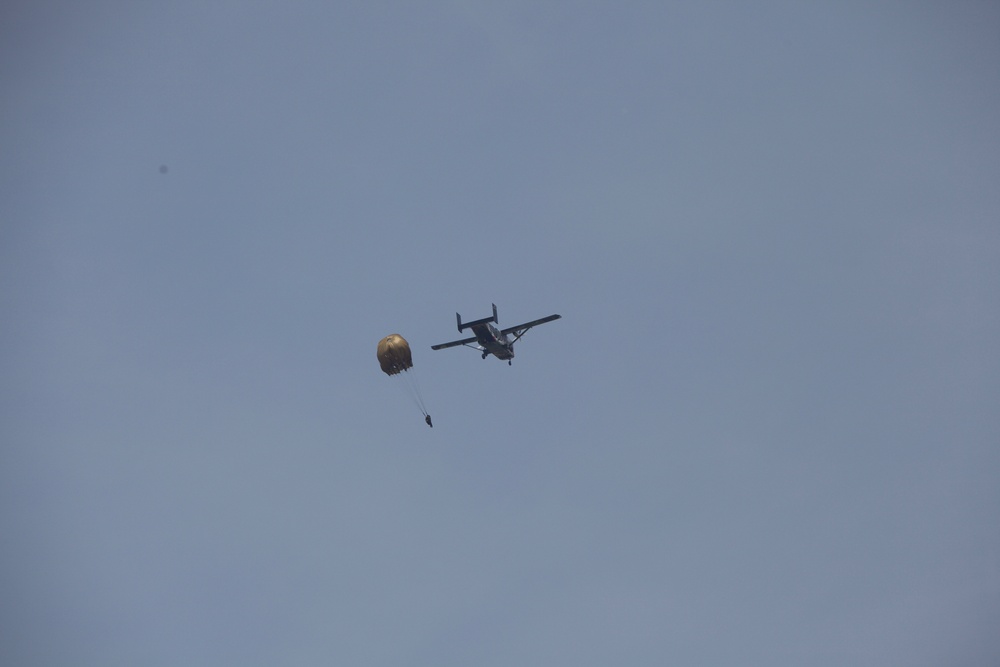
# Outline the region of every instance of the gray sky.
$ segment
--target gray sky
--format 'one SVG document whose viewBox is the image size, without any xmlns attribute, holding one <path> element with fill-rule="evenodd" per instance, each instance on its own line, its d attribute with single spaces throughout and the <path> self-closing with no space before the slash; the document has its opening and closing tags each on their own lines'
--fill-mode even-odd
<svg viewBox="0 0 1000 667">
<path fill-rule="evenodd" d="M 763 3 L 375 2 L 41 2 L 6 2 L 0 16 L 0 664 L 29 666 L 408 665 L 983 665 L 1000 663 L 1000 353 L 1000 6 L 991 2 Z M 527 334 L 512 367 L 461 348 L 432 353 L 429 345 L 455 338 L 454 313 L 483 318 L 495 301 L 504 327 L 558 311 L 564 318 Z M 376 341 L 394 331 L 408 337 L 433 428 L 375 361 Z"/>
</svg>

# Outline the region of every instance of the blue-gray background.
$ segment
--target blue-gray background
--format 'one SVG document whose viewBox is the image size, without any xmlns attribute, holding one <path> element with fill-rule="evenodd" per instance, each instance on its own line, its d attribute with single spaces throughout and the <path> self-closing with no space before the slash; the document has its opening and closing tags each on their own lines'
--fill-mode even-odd
<svg viewBox="0 0 1000 667">
<path fill-rule="evenodd" d="M 0 664 L 27 665 L 984 665 L 1000 662 L 1000 354 L 1000 8 L 996 3 L 606 2 L 43 2 L 8 2 L 0 12 L 0 399 Z M 463 349 L 432 352 L 429 345 L 455 338 L 454 313 L 483 318 L 495 301 L 502 326 L 558 312 L 564 319 L 529 332 L 512 367 Z M 376 364 L 375 343 L 392 331 L 408 337 L 434 429 Z"/>
</svg>

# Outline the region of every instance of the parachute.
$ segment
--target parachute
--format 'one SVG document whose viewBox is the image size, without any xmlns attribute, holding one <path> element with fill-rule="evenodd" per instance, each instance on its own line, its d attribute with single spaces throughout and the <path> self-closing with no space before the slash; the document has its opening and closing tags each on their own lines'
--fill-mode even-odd
<svg viewBox="0 0 1000 667">
<path fill-rule="evenodd" d="M 377 348 L 377 357 L 382 371 L 390 377 L 396 376 L 401 380 L 406 391 L 414 401 L 424 416 L 426 424 L 432 427 L 431 419 L 425 407 L 416 376 L 413 370 L 412 355 L 408 342 L 400 334 L 390 334 L 379 341 Z"/>
<path fill-rule="evenodd" d="M 390 376 L 398 374 L 413 367 L 411 351 L 408 342 L 400 334 L 390 334 L 379 341 L 377 348 L 377 357 L 383 372 Z"/>
</svg>

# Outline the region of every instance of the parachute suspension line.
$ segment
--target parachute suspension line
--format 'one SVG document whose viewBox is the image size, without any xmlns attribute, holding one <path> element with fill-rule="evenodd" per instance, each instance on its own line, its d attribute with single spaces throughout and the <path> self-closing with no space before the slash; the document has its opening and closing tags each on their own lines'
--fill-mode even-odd
<svg viewBox="0 0 1000 667">
<path fill-rule="evenodd" d="M 411 382 L 405 379 L 403 378 L 406 376 L 394 379 L 394 383 L 400 393 L 406 396 L 409 401 L 422 413 L 425 412 L 421 406 L 420 401 L 413 388 Z"/>
<path fill-rule="evenodd" d="M 416 374 L 412 372 L 412 368 L 400 373 L 400 374 L 407 385 L 409 389 L 409 393 L 417 406 L 425 418 L 429 416 L 423 399 L 422 394 Z"/>
</svg>

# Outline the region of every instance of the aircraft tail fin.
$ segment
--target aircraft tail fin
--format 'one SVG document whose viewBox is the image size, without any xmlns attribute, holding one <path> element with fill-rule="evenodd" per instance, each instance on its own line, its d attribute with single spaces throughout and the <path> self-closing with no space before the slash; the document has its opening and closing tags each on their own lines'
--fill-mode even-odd
<svg viewBox="0 0 1000 667">
<path fill-rule="evenodd" d="M 475 326 L 492 322 L 493 323 L 498 323 L 498 319 L 497 308 L 495 304 L 492 305 L 493 311 L 492 317 L 488 317 L 470 322 L 463 323 L 460 314 L 456 313 L 457 324 L 459 332 L 461 332 L 468 328 Z"/>
</svg>

